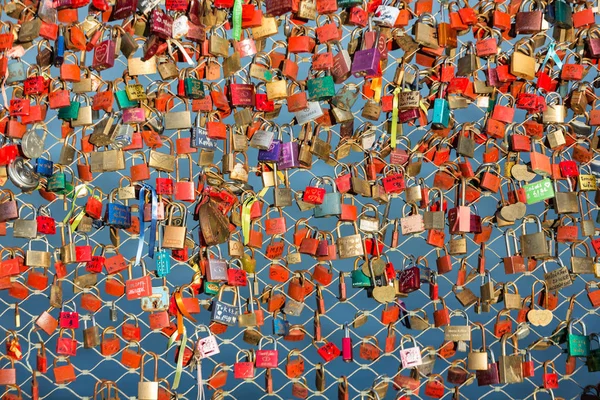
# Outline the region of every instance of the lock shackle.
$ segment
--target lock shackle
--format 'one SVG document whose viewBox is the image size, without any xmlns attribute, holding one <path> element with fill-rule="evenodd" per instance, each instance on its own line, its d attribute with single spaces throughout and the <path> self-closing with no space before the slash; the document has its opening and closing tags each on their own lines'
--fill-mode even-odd
<svg viewBox="0 0 600 400">
<path fill-rule="evenodd" d="M 536 387 L 534 391 L 533 392 L 533 400 L 537 400 L 537 393 L 540 392 L 545 392 L 550 394 L 551 400 L 555 400 L 555 396 L 553 391 L 552 389 L 548 389 L 541 387 Z"/>
<path fill-rule="evenodd" d="M 406 212 L 406 206 L 409 206 L 411 210 L 411 212 L 410 216 L 420 215 L 419 214 L 419 208 L 416 203 L 412 202 L 408 203 L 408 202 L 404 204 L 402 208 L 402 217 L 407 217 Z"/>
<path fill-rule="evenodd" d="M 416 339 L 411 335 L 409 334 L 405 334 L 401 336 L 400 345 L 401 349 L 404 349 L 404 343 L 407 342 L 411 342 L 413 345 L 413 347 L 418 347 L 418 346 Z"/>
<path fill-rule="evenodd" d="M 374 342 L 376 347 L 379 347 L 379 343 L 377 338 L 373 335 L 369 335 L 362 338 L 361 339 L 361 343 L 368 343 L 371 341 L 373 341 Z"/>
<path fill-rule="evenodd" d="M 432 200 L 436 198 L 436 197 L 437 196 L 432 196 L 432 193 L 437 195 L 440 199 L 440 211 L 444 212 L 443 211 L 444 203 L 445 203 L 443 191 L 439 188 L 435 187 L 431 187 L 433 188 L 429 188 L 427 195 L 427 204 L 426 209 L 427 211 L 431 211 Z M 425 185 L 420 183 L 420 184 L 424 186 Z"/>
<path fill-rule="evenodd" d="M 514 229 L 507 229 L 504 234 L 506 248 L 507 250 L 507 254 L 509 257 L 515 254 L 517 254 L 518 248 L 517 238 Z M 509 241 L 508 236 L 511 236 L 513 240 L 514 252 L 511 250 Z"/>
<path fill-rule="evenodd" d="M 96 326 L 95 319 L 95 318 L 94 314 L 89 315 L 89 316 L 92 322 L 92 327 Z M 87 325 L 88 318 L 83 318 L 82 319 L 84 323 L 84 330 L 88 328 Z"/>
<path fill-rule="evenodd" d="M 554 261 L 555 262 L 560 266 L 558 267 L 564 267 L 564 265 L 561 258 L 559 257 L 551 257 L 542 261 L 542 267 L 545 273 L 549 272 L 548 271 L 547 268 L 547 263 L 550 262 Z"/>
<path fill-rule="evenodd" d="M 478 175 L 482 172 L 489 172 L 490 170 L 491 169 L 496 172 L 497 176 L 501 177 L 501 169 L 499 164 L 497 163 L 482 163 L 477 169 L 477 170 L 474 175 Z"/>
<path fill-rule="evenodd" d="M 554 362 L 552 360 L 548 360 L 543 362 L 543 370 L 544 374 L 548 374 L 548 368 L 555 373 L 559 372 L 556 369 Z"/>
<path fill-rule="evenodd" d="M 189 176 L 188 181 L 193 182 L 193 168 L 192 164 L 193 162 L 191 157 L 190 154 L 178 154 L 175 160 L 175 164 L 176 180 L 180 182 L 180 177 L 179 160 L 182 158 L 187 158 L 188 162 L 188 172 Z"/>
<path fill-rule="evenodd" d="M 135 327 L 139 327 L 139 323 L 138 319 L 136 315 L 132 313 L 127 313 L 129 314 L 124 314 L 123 319 L 123 321 L 124 323 L 130 319 L 133 319 Z"/>
<path fill-rule="evenodd" d="M 116 328 L 113 326 L 107 326 L 107 327 L 103 329 L 101 336 L 102 341 L 104 341 L 105 337 L 106 334 L 112 332 L 115 337 L 116 337 Z"/>
<path fill-rule="evenodd" d="M 416 266 L 417 262 L 415 256 L 411 254 L 409 254 L 405 256 L 402 263 L 402 270 L 405 270 L 407 265 L 408 265 L 409 269 L 411 266 Z"/>
<path fill-rule="evenodd" d="M 521 226 L 522 230 L 522 234 L 526 234 L 526 225 L 529 220 L 533 219 L 536 224 L 538 229 L 537 232 L 538 233 L 543 231 L 541 222 L 538 216 L 536 215 L 530 214 L 526 216 L 525 215 L 523 222 Z"/>
<path fill-rule="evenodd" d="M 589 245 L 584 241 L 577 241 L 572 243 L 570 247 L 571 249 L 571 256 L 574 257 L 576 256 L 575 252 L 577 248 L 577 247 L 582 246 L 585 248 L 585 256 L 591 258 L 591 253 Z"/>
<path fill-rule="evenodd" d="M 587 336 L 587 330 L 585 325 L 583 322 L 583 318 L 578 318 L 580 319 L 571 319 L 568 323 L 567 327 L 569 334 L 573 334 L 573 330 L 576 323 L 582 327 L 581 333 L 583 336 Z"/>
<path fill-rule="evenodd" d="M 474 329 L 480 329 L 481 331 L 482 344 L 481 351 L 487 351 L 485 333 L 485 329 L 482 323 L 478 322 L 474 322 L 471 326 L 471 331 L 472 333 Z M 473 334 L 471 334 L 471 338 L 469 342 L 469 349 L 472 353 L 474 349 L 473 344 Z"/>
<path fill-rule="evenodd" d="M 77 311 L 76 304 L 74 300 L 69 300 L 71 301 L 63 302 L 63 304 L 61 306 L 61 312 L 64 311 L 66 305 L 71 303 L 73 306 L 72 305 L 73 312 L 77 313 Z"/>
<path fill-rule="evenodd" d="M 241 357 L 245 356 L 247 362 L 251 362 L 254 360 L 253 351 L 254 350 L 248 349 L 240 349 L 236 354 L 236 363 L 240 362 L 240 358 L 241 360 L 240 354 L 243 356 Z M 295 350 L 291 350 L 292 353 Z"/>
<path fill-rule="evenodd" d="M 144 382 L 144 365 L 145 363 L 144 358 L 147 356 L 153 357 L 155 366 L 154 367 L 154 382 L 158 382 L 158 357 L 156 353 L 152 352 L 144 352 L 144 353 L 141 358 L 140 367 L 140 382 Z"/>
<path fill-rule="evenodd" d="M 62 338 L 65 331 L 70 331 L 70 338 L 75 339 L 75 330 L 71 328 L 60 328 L 59 331 L 59 338 Z M 7 331 L 7 335 L 8 337 L 8 333 Z"/>
<path fill-rule="evenodd" d="M 557 179 L 552 179 L 553 184 L 555 192 L 559 192 L 558 181 Z M 568 192 L 574 192 L 573 187 L 570 179 L 566 179 L 568 187 Z"/>
<path fill-rule="evenodd" d="M 259 341 L 259 345 L 258 350 L 262 350 L 263 348 L 263 341 L 273 343 L 274 345 L 274 350 L 277 350 L 277 342 L 273 337 L 269 336 L 262 336 L 260 340 Z"/>
<path fill-rule="evenodd" d="M 531 291 L 531 302 L 530 304 L 532 309 L 536 308 L 535 307 L 534 301 L 535 297 L 535 286 L 538 282 L 539 283 L 543 286 L 544 300 L 544 304 L 548 304 L 548 295 L 549 291 L 548 288 L 547 283 L 543 280 L 536 279 L 532 284 Z"/>
<path fill-rule="evenodd" d="M 519 294 L 518 288 L 516 284 L 512 281 L 510 281 L 502 284 L 503 290 L 505 294 L 510 292 L 508 290 L 511 286 L 514 290 L 514 294 Z"/>
<path fill-rule="evenodd" d="M 489 270 L 485 269 L 483 275 L 481 275 L 481 280 L 482 284 L 489 283 L 487 282 L 492 282 L 491 278 L 491 274 L 490 274 Z"/>
<path fill-rule="evenodd" d="M 502 356 L 506 356 L 506 342 L 509 338 L 512 340 L 513 344 L 514 351 L 513 352 L 514 354 L 518 354 L 518 342 L 515 334 L 506 333 L 502 335 L 501 342 L 501 354 Z"/>
</svg>

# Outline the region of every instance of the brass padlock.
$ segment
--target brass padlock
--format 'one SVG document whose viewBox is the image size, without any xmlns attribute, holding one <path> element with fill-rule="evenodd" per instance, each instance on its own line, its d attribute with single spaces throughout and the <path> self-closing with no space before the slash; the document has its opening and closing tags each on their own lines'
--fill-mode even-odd
<svg viewBox="0 0 600 400">
<path fill-rule="evenodd" d="M 501 383 L 516 383 L 523 382 L 523 375 L 522 366 L 523 360 L 519 352 L 516 335 L 511 335 L 507 333 L 502 336 L 501 342 L 502 346 L 501 354 L 499 358 L 498 365 L 499 375 Z M 514 352 L 511 356 L 506 354 L 506 342 L 509 336 L 511 336 L 513 342 Z"/>
<path fill-rule="evenodd" d="M 164 227 L 164 231 L 162 245 L 163 248 L 172 249 L 183 249 L 185 246 L 185 240 L 187 231 L 186 220 L 186 214 L 187 210 L 183 204 L 177 203 L 171 203 L 166 212 L 167 222 Z M 174 215 L 176 210 L 179 210 L 180 214 L 181 222 L 180 224 L 175 225 L 174 220 Z"/>
<path fill-rule="evenodd" d="M 170 152 L 169 154 L 161 153 L 154 149 L 150 149 L 150 154 L 148 162 L 149 167 L 153 168 L 159 171 L 171 173 L 175 171 L 175 162 L 174 147 L 172 141 L 168 138 L 164 138 L 162 143 L 167 143 L 169 146 Z"/>
<path fill-rule="evenodd" d="M 526 40 L 521 40 L 515 43 L 515 46 L 511 61 L 510 70 L 511 74 L 526 80 L 532 80 L 535 78 L 536 66 L 536 61 L 534 57 L 534 51 L 532 46 Z"/>
<path fill-rule="evenodd" d="M 88 126 L 93 124 L 92 109 L 90 102 L 90 98 L 85 94 L 79 94 L 75 96 L 76 102 L 82 95 L 85 101 L 85 105 L 79 107 L 79 110 L 77 119 L 71 121 L 71 127 L 81 127 Z"/>
<path fill-rule="evenodd" d="M 167 101 L 166 106 L 167 111 L 164 117 L 164 129 L 168 130 L 189 129 L 192 127 L 191 118 L 191 114 L 189 110 L 189 103 L 180 98 L 178 99 L 183 103 L 185 107 L 185 111 L 171 111 L 169 104 L 177 97 L 173 96 Z"/>
<path fill-rule="evenodd" d="M 29 241 L 28 247 L 25 253 L 25 264 L 30 267 L 38 267 L 49 268 L 51 265 L 51 254 L 49 250 L 49 242 L 44 238 L 42 239 L 34 239 Z M 46 246 L 45 250 L 32 250 L 32 243 L 37 241 L 45 242 Z"/>
<path fill-rule="evenodd" d="M 88 327 L 87 324 L 87 319 L 84 319 L 83 341 L 84 347 L 88 349 L 96 347 L 100 345 L 100 335 L 98 327 L 95 322 L 94 316 L 92 314 L 91 318 L 92 322 L 92 326 Z"/>
<path fill-rule="evenodd" d="M 140 380 L 138 383 L 138 400 L 158 400 L 159 391 L 158 372 L 158 357 L 155 353 L 151 352 L 145 352 L 142 356 L 141 363 L 140 376 Z M 144 357 L 148 355 L 154 359 L 155 366 L 154 367 L 154 380 L 146 382 L 144 380 Z"/>
<path fill-rule="evenodd" d="M 37 237 L 37 211 L 32 205 L 25 203 L 19 209 L 19 216 L 21 217 L 13 221 L 13 236 L 16 238 L 20 238 L 33 239 Z M 27 219 L 23 218 L 24 212 L 24 208 L 30 209 L 32 212 L 32 219 Z"/>
<path fill-rule="evenodd" d="M 75 245 L 72 239 L 72 234 L 70 224 L 65 227 L 65 223 L 60 224 L 61 239 L 62 245 L 60 248 L 60 257 L 62 262 L 66 264 L 75 263 L 76 261 L 75 249 Z M 68 243 L 65 235 L 65 228 L 69 229 L 68 230 L 68 234 L 69 238 Z"/>
<path fill-rule="evenodd" d="M 226 33 L 224 27 L 214 27 L 209 30 L 210 35 L 209 42 L 209 51 L 213 56 L 228 57 L 229 55 L 229 42 L 226 38 Z M 217 32 L 221 33 L 221 36 L 217 34 Z M 256 36 L 252 36 L 256 39 Z"/>
</svg>

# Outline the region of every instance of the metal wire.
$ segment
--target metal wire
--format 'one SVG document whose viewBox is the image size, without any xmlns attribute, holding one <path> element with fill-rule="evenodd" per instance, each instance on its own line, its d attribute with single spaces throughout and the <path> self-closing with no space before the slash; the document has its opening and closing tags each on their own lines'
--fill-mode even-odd
<svg viewBox="0 0 600 400">
<path fill-rule="evenodd" d="M 175 372 L 173 349 L 166 349 L 167 338 L 158 331 L 151 331 L 145 313 L 133 302 L 120 298 L 110 298 L 102 292 L 103 307 L 96 313 L 95 320 L 101 330 L 108 326 L 114 326 L 121 341 L 121 351 L 110 357 L 104 357 L 97 348 L 84 350 L 81 335 L 77 331 L 78 353 L 72 360 L 78 379 L 69 385 L 56 385 L 52 377 L 52 364 L 47 374 L 38 376 L 41 399 L 76 398 L 81 399 L 93 397 L 92 384 L 99 379 L 110 379 L 117 383 L 120 396 L 132 398 L 137 392 L 133 383 L 139 379 L 138 371 L 126 369 L 119 361 L 126 342 L 121 336 L 122 316 L 132 313 L 138 318 L 143 334 L 140 344 L 144 351 L 153 351 L 159 355 L 159 376 L 172 383 Z M 339 375 L 347 375 L 352 399 L 364 398 L 376 377 L 385 375 L 388 382 L 398 373 L 407 374 L 406 370 L 400 369 L 399 340 L 401 334 L 409 333 L 415 337 L 419 347 L 433 346 L 437 349 L 442 342 L 441 329 L 432 327 L 425 331 L 406 330 L 398 322 L 396 348 L 393 353 L 383 353 L 377 361 L 368 362 L 357 357 L 346 368 L 339 359 L 326 364 L 326 391 L 317 392 L 311 380 L 317 364 L 323 362 L 309 338 L 301 342 L 287 342 L 278 336 L 279 366 L 273 373 L 274 393 L 269 395 L 263 393 L 264 370 L 257 370 L 255 380 L 237 381 L 230 370 L 224 394 L 232 398 L 289 398 L 292 382 L 285 375 L 285 356 L 294 348 L 300 348 L 306 364 L 305 376 L 309 378 L 310 398 L 335 398 Z M 382 348 L 388 327 L 378 319 L 384 306 L 364 297 L 364 292 L 349 288 L 348 300 L 342 303 L 337 301 L 337 279 L 323 289 L 327 313 L 320 316 L 324 338 L 339 344 L 344 323 L 352 323 L 357 313 L 366 310 L 370 321 L 363 327 L 351 330 L 355 350 L 359 348 L 361 338 L 367 335 L 376 335 Z M 28 389 L 37 348 L 34 322 L 41 311 L 47 308 L 49 289 L 42 291 L 32 290 L 25 299 L 17 301 L 2 291 L 0 317 L 4 329 L 15 329 L 23 347 L 24 359 L 16 363 L 18 382 L 26 399 L 31 397 Z M 532 398 L 533 390 L 541 384 L 541 365 L 544 360 L 553 360 L 562 372 L 559 362 L 563 358 L 559 345 L 550 350 L 531 353 L 536 364 L 536 376 L 516 385 L 499 384 L 492 387 L 463 387 L 460 394 L 466 398 Z M 518 286 L 522 296 L 527 296 L 534 278 L 542 279 L 541 266 L 533 272 L 506 277 L 499 263 L 505 253 L 501 229 L 495 227 L 492 237 L 487 243 L 487 267 L 495 281 L 512 281 Z M 585 298 L 587 278 L 579 275 L 570 289 L 559 293 L 560 301 L 554 313 L 552 328 L 563 318 L 571 295 L 576 295 L 574 315 L 585 320 L 592 331 L 596 331 L 595 310 Z M 432 266 L 437 256 L 435 249 L 424 244 L 425 233 L 404 237 L 397 248 L 390 248 L 388 239 L 384 241 L 384 255 L 398 267 L 408 255 L 424 256 Z M 222 354 L 202 361 L 203 374 L 206 382 L 214 366 L 223 361 L 231 370 L 237 351 L 251 347 L 242 340 L 243 330 L 231 328 L 218 338 Z M 554 392 L 566 399 L 575 399 L 585 385 L 594 381 L 580 362 L 574 373 L 568 376 L 560 373 L 560 389 Z M 334 175 L 331 168 L 318 159 L 310 170 L 297 169 L 289 173 L 289 181 L 294 192 L 302 191 L 312 176 Z M 503 305 L 493 304 L 489 313 L 475 314 L 472 307 L 468 309 L 470 317 L 484 323 L 489 348 L 500 354 L 499 340 L 492 341 L 495 318 Z M 166 283 L 171 293 L 179 286 L 190 281 L 195 271 L 189 264 L 171 259 L 172 267 Z M 286 245 L 291 245 L 290 233 L 299 217 L 308 218 L 311 225 L 332 230 L 331 221 L 316 219 L 293 206 L 283 209 L 287 224 Z M 451 310 L 463 308 L 453 300 L 452 292 L 461 258 L 453 257 L 454 272 L 438 276 L 440 292 Z M 48 110 L 50 134 L 46 139 L 47 150 L 55 157 L 62 146 L 59 123 L 52 111 Z M 424 308 L 430 316 L 434 307 L 425 286 L 405 299 L 409 309 Z M 121 172 L 96 174 L 92 185 L 108 193 L 127 173 L 127 168 Z M 262 250 L 256 250 L 257 266 L 256 277 L 262 287 L 273 283 L 268 276 L 270 262 Z M 473 121 L 483 125 L 486 110 L 472 103 L 468 110 L 455 112 L 456 121 Z M 195 373 L 186 368 L 178 393 L 183 398 L 190 399 L 196 396 Z M 302 324 L 310 334 L 315 310 L 310 294 L 301 317 L 294 318 L 293 324 Z M 121 232 L 120 252 L 129 257 L 133 256 L 139 236 Z M 74 285 L 75 270 L 70 265 L 68 273 L 62 280 L 65 302 L 77 301 L 81 294 L 70 294 L 69 287 Z M 500 199 L 496 196 L 488 195 L 481 198 L 478 211 L 482 216 L 493 214 Z M 48 206 L 56 220 L 61 220 L 71 205 L 60 196 Z M 424 127 L 411 127 L 404 125 L 404 133 L 414 145 L 430 132 Z M 384 73 L 384 86 L 392 79 L 399 61 L 398 52 L 391 52 Z M 548 336 L 548 330 L 531 326 L 531 335 L 519 343 L 521 351 L 538 338 Z M 477 263 L 480 247 L 469 236 L 469 253 L 465 256 L 469 269 Z M 92 246 L 110 243 L 104 228 L 86 235 Z M 49 365 L 56 357 L 54 345 L 59 331 L 48 337 L 41 332 L 49 357 Z M 127 65 L 120 57 L 115 67 L 103 73 L 103 78 L 118 77 Z M 445 375 L 452 361 L 438 357 L 434 373 Z M 203 337 L 205 333 L 186 320 L 187 329 L 193 341 Z M 424 180 L 430 187 L 435 171 L 431 164 L 423 163 Z M 16 198 L 23 203 L 46 204 L 34 196 L 20 192 Z M 348 272 L 353 268 L 348 261 L 335 261 L 334 276 L 340 271 Z M 354 109 L 355 127 L 367 121 L 361 116 L 362 98 Z M 22 240 L 1 239 L 2 247 L 27 246 Z M 386 135 L 388 118 L 381 118 L 376 125 L 378 135 Z M 107 317 L 107 310 L 113 306 L 119 312 L 119 321 L 113 324 Z M 61 246 L 60 235 L 47 238 L 52 252 Z M 36 46 L 31 46 L 22 60 L 33 64 Z M 264 334 L 269 334 L 273 316 L 265 312 Z M 210 321 L 210 313 L 204 309 L 198 317 L 199 322 L 206 324 Z M 14 306 L 19 305 L 21 324 L 15 328 Z M 374 204 L 372 200 L 356 196 L 356 205 Z M 291 116 L 282 111 L 277 123 L 289 123 Z M 344 25 L 343 46 L 350 40 L 351 30 Z M 559 254 L 568 266 L 569 248 L 562 248 Z M 304 258 L 298 269 L 311 269 L 313 264 Z M 452 386 L 446 382 L 445 399 L 452 398 Z M 147 86 L 155 80 L 154 76 L 139 76 Z M 413 398 L 424 398 L 423 389 L 428 380 L 422 378 L 420 393 Z M 446 192 L 446 199 L 454 203 L 454 187 Z M 194 181 L 198 180 L 202 168 L 194 164 Z M 260 178 L 252 176 L 251 181 L 255 188 L 261 188 Z M 388 223 L 402 215 L 394 207 Z M 540 215 L 549 215 L 544 207 L 532 207 Z M 97 287 L 103 287 L 106 276 L 100 273 Z M 401 205 L 404 199 L 400 196 L 391 200 L 393 205 Z M 164 132 L 164 137 L 177 138 L 177 132 Z M 188 223 L 190 223 L 193 204 L 188 204 Z M 353 155 L 349 160 L 364 163 L 364 159 Z M 275 43 L 276 37 L 268 39 L 267 50 Z M 334 143 L 340 139 L 335 126 L 332 131 L 335 135 Z M 224 150 L 221 145 L 215 155 L 215 161 Z M 479 166 L 479 158 L 473 158 L 474 169 Z M 132 165 L 132 156 L 127 154 L 127 166 Z M 83 129 L 76 129 L 77 139 L 81 138 Z M 385 205 L 375 203 L 381 214 Z M 472 290 L 477 293 L 476 283 L 469 283 Z M 476 154 L 481 154 L 484 145 L 479 145 Z M 146 365 L 146 378 L 151 370 L 151 365 Z M 160 285 L 162 280 L 154 278 L 154 285 Z M 175 88 L 178 83 L 174 79 L 170 86 Z M 251 150 L 249 160 L 256 159 Z M 268 244 L 270 238 L 266 236 L 263 244 Z M 516 318 L 509 316 L 515 327 Z M 389 399 L 393 396 L 390 382 Z M 252 59 L 245 59 L 247 68 Z M 225 79 L 217 81 L 223 87 Z M 151 259 L 146 259 L 151 271 Z"/>
</svg>

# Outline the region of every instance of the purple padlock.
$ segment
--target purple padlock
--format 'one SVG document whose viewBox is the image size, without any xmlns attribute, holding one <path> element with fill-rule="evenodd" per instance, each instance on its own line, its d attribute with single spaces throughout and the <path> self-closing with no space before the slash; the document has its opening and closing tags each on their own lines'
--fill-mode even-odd
<svg viewBox="0 0 600 400">
<path fill-rule="evenodd" d="M 299 147 L 298 142 L 294 141 L 295 142 L 287 142 L 281 143 L 280 148 L 280 157 L 277 164 L 278 168 L 282 170 L 294 168 L 298 168 L 300 166 L 298 157 L 299 151 Z"/>
<path fill-rule="evenodd" d="M 378 68 L 380 59 L 380 54 L 379 50 L 375 48 L 370 49 L 362 50 L 355 51 L 354 59 L 352 65 L 352 75 L 358 78 L 369 75 L 374 75 L 378 72 Z"/>
<path fill-rule="evenodd" d="M 497 71 L 495 68 L 488 68 L 485 70 L 487 81 L 489 86 L 498 87 L 502 86 L 503 83 L 499 81 Z"/>
<path fill-rule="evenodd" d="M 277 140 L 273 140 L 268 150 L 259 150 L 258 155 L 258 161 L 265 162 L 278 162 L 280 158 L 281 145 L 281 141 Z"/>
</svg>

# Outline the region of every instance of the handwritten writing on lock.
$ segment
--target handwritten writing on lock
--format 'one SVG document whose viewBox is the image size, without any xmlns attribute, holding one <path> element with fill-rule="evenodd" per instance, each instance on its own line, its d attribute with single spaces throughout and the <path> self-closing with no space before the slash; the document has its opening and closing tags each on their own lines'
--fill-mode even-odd
<svg viewBox="0 0 600 400">
<path fill-rule="evenodd" d="M 140 278 L 134 279 L 130 279 L 126 281 L 126 296 L 128 300 L 137 299 L 144 297 L 147 297 L 151 295 L 151 280 L 150 276 L 145 276 Z"/>
</svg>

